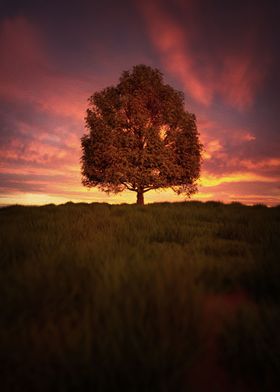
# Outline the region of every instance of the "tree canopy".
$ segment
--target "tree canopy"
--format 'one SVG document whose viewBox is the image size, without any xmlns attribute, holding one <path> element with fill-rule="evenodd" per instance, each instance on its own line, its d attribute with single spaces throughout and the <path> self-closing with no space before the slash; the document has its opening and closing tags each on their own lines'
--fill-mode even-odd
<svg viewBox="0 0 280 392">
<path fill-rule="evenodd" d="M 135 65 L 131 71 L 123 71 L 118 84 L 94 93 L 90 98 L 85 120 L 88 133 L 81 138 L 82 152 L 81 162 L 82 184 L 88 187 L 97 187 L 103 191 L 117 193 L 127 190 L 137 192 L 137 204 L 144 204 L 143 194 L 149 190 L 167 188 L 171 187 L 178 195 L 182 193 L 189 196 L 197 191 L 196 183 L 200 175 L 201 155 L 202 144 L 200 144 L 195 115 L 184 109 L 184 94 L 164 83 L 162 73 L 158 70 L 145 65 Z"/>
</svg>

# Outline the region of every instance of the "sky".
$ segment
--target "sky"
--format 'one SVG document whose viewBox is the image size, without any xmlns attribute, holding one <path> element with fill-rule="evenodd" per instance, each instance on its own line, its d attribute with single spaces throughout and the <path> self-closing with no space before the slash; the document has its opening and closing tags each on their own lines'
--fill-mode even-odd
<svg viewBox="0 0 280 392">
<path fill-rule="evenodd" d="M 80 139 L 85 132 L 84 119 L 89 97 L 95 92 L 117 83 L 121 73 L 137 64 L 146 64 L 163 72 L 165 82 L 184 92 L 186 110 L 196 114 L 200 139 L 204 146 L 203 161 L 198 193 L 191 198 L 198 200 L 219 200 L 227 203 L 238 201 L 247 204 L 263 203 L 271 206 L 280 204 L 280 67 L 280 1 L 237 0 L 229 2 L 220 0 L 93 0 L 65 1 L 1 0 L 0 9 L 0 204 L 36 204 L 81 202 L 134 203 L 136 196 L 134 192 L 127 192 L 117 195 L 108 195 L 95 188 L 89 190 L 81 185 L 80 163 L 81 151 Z M 145 194 L 146 202 L 181 201 L 185 199 L 168 189 L 163 191 L 152 191 Z"/>
</svg>

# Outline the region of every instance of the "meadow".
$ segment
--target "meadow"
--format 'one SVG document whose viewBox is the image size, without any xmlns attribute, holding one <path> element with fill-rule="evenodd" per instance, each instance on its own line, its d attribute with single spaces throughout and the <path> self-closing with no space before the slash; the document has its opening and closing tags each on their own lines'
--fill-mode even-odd
<svg viewBox="0 0 280 392">
<path fill-rule="evenodd" d="M 148 206 L 69 203 L 60 206 L 48 205 L 40 207 L 11 206 L 0 210 L 0 391 L 194 391 L 280 391 L 280 283 L 280 207 L 268 208 L 262 205 L 246 206 L 236 203 L 227 205 L 217 202 L 154 203 Z"/>
</svg>

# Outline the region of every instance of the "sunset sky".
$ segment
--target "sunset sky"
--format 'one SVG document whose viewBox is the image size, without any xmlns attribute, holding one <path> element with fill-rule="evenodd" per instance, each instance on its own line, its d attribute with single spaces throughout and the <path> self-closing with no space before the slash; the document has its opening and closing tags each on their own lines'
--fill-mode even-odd
<svg viewBox="0 0 280 392">
<path fill-rule="evenodd" d="M 270 205 L 280 204 L 280 10 L 279 1 L 141 0 L 19 1 L 1 0 L 0 11 L 0 204 L 42 204 L 72 201 L 123 203 L 135 202 L 136 194 L 132 192 L 108 196 L 96 189 L 88 190 L 81 185 L 80 164 L 81 149 L 80 139 L 84 132 L 84 118 L 88 98 L 92 93 L 117 82 L 121 72 L 137 64 L 146 64 L 161 70 L 167 83 L 185 93 L 186 110 L 196 113 L 201 140 L 204 145 L 204 159 L 198 193 L 192 199 L 204 200 L 239 201 L 246 204 L 263 203 Z M 185 199 L 168 190 L 160 192 L 147 192 L 145 202 L 164 201 L 180 201 Z"/>
</svg>

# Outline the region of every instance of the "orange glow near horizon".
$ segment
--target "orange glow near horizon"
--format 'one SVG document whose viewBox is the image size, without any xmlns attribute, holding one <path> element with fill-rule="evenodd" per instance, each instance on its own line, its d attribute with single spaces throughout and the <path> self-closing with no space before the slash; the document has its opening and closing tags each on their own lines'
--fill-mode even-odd
<svg viewBox="0 0 280 392">
<path fill-rule="evenodd" d="M 195 200 L 206 201 L 215 200 L 227 203 L 235 201 L 239 201 L 245 204 L 253 205 L 260 202 L 271 206 L 279 204 L 279 192 L 272 192 L 270 196 L 266 194 L 266 183 L 275 184 L 275 179 L 254 174 L 249 173 L 237 173 L 225 176 L 202 175 L 199 181 L 199 192 L 188 199 L 182 195 L 178 196 L 170 189 L 166 189 L 155 191 L 150 191 L 145 194 L 145 201 L 147 204 L 157 202 L 177 202 L 189 200 Z M 136 202 L 136 193 L 127 191 L 116 195 L 109 195 L 96 189 L 86 190 L 79 182 L 78 166 L 74 172 L 72 180 L 68 178 L 67 182 L 59 184 L 51 184 L 48 180 L 46 190 L 39 193 L 17 192 L 10 194 L 2 194 L 0 197 L 0 205 L 20 204 L 25 205 L 42 205 L 51 203 L 56 204 L 63 204 L 69 201 L 78 203 L 81 202 L 89 203 L 94 202 L 104 202 L 112 204 L 117 204 L 126 203 L 130 204 Z M 246 183 L 250 184 L 255 183 L 259 183 L 263 188 L 263 193 L 255 194 L 249 194 L 245 191 L 244 195 L 240 191 L 234 192 L 234 185 L 241 186 L 246 189 Z M 29 184 L 42 184 L 42 180 L 37 182 L 33 180 Z M 231 186 L 231 191 L 223 187 L 223 186 Z"/>
</svg>

